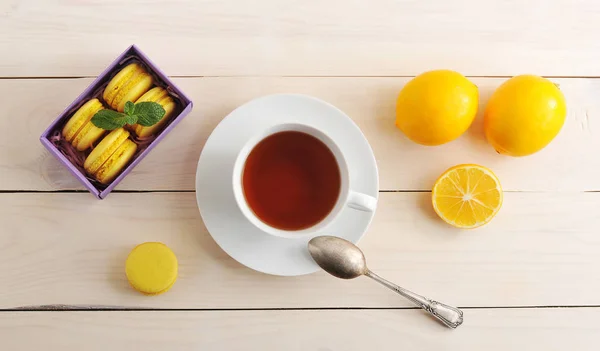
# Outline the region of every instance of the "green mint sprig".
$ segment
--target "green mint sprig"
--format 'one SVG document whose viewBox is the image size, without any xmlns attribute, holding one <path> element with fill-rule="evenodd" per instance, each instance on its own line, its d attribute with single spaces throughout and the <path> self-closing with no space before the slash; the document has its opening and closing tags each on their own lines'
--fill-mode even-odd
<svg viewBox="0 0 600 351">
<path fill-rule="evenodd" d="M 104 109 L 99 111 L 92 117 L 91 122 L 100 129 L 111 130 L 125 126 L 126 124 L 133 125 L 137 123 L 146 127 L 151 126 L 159 122 L 165 114 L 164 108 L 159 104 L 155 102 L 140 102 L 135 104 L 130 101 L 127 101 L 124 107 L 124 111 L 123 113 L 108 109 Z"/>
</svg>

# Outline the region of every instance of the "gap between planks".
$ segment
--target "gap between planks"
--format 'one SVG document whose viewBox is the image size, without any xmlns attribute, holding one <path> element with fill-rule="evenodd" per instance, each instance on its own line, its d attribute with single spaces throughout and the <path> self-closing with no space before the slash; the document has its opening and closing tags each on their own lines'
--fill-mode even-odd
<svg viewBox="0 0 600 351">
<path fill-rule="evenodd" d="M 0 309 L 0 313 L 5 312 L 85 312 L 89 311 L 108 312 L 125 312 L 129 311 L 144 312 L 217 312 L 221 311 L 225 312 L 238 311 L 242 312 L 247 311 L 323 311 L 350 310 L 419 310 L 419 307 L 306 307 L 284 308 L 271 307 L 263 308 L 159 308 L 107 306 L 99 305 L 92 305 L 88 306 L 82 305 L 60 305 L 51 305 L 29 306 Z M 573 309 L 582 308 L 600 308 L 600 305 L 529 305 L 525 306 L 456 306 L 463 310 L 489 310 L 494 309 L 511 310 L 534 309 L 562 309 L 569 308 Z"/>
<path fill-rule="evenodd" d="M 412 78 L 417 75 L 169 75 L 168 78 L 186 79 L 209 78 L 263 78 L 267 79 L 278 78 Z M 98 77 L 94 75 L 83 75 L 81 76 L 15 76 L 17 77 L 8 76 L 0 77 L 0 80 L 58 80 L 81 79 L 94 79 Z M 600 76 L 570 75 L 544 75 L 540 75 L 549 79 L 600 79 Z M 514 76 L 502 75 L 467 75 L 466 78 L 481 79 L 507 79 Z"/>
<path fill-rule="evenodd" d="M 89 191 L 81 189 L 83 190 L 0 190 L 0 194 L 75 194 L 88 194 Z M 195 193 L 197 190 L 172 190 L 166 189 L 164 190 L 114 190 L 110 193 L 116 193 L 127 194 L 131 193 L 136 194 L 159 193 Z M 421 190 L 423 189 L 411 190 L 402 189 L 400 190 L 379 190 L 379 193 L 431 193 L 431 190 Z M 527 193 L 536 194 L 559 193 L 563 193 L 560 191 L 537 191 L 515 190 L 506 190 L 502 193 Z M 565 193 L 600 193 L 600 190 L 584 190 L 576 192 L 570 191 L 565 191 Z"/>
</svg>

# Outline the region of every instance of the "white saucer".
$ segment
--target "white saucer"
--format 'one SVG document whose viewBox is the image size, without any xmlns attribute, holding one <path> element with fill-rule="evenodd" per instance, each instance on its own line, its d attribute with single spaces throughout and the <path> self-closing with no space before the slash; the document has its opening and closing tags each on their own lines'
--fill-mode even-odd
<svg viewBox="0 0 600 351">
<path fill-rule="evenodd" d="M 268 128 L 281 123 L 303 123 L 314 127 L 324 132 L 336 143 L 346 156 L 350 177 L 350 189 L 378 198 L 378 177 L 376 161 L 368 142 L 360 130 L 348 116 L 334 106 L 315 98 L 302 95 L 279 94 L 258 98 L 239 107 L 228 115 L 214 130 L 205 145 L 199 160 L 196 177 L 196 193 L 198 206 L 206 227 L 219 246 L 233 258 L 245 266 L 264 273 L 283 276 L 293 276 L 313 273 L 319 269 L 308 253 L 307 244 L 311 237 L 302 237 L 295 239 L 277 237 L 264 233 L 246 219 L 237 205 L 232 188 L 233 166 L 237 156 L 244 145 L 254 136 Z M 355 243 L 363 236 L 371 222 L 374 212 L 363 212 L 348 207 L 343 209 L 335 220 L 315 235 L 332 235 L 344 238 Z"/>
</svg>

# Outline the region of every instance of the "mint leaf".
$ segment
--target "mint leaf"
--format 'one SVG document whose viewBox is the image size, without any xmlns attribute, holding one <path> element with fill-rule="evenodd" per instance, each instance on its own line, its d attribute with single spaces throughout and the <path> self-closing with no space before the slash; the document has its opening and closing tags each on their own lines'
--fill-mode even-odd
<svg viewBox="0 0 600 351">
<path fill-rule="evenodd" d="M 96 127 L 101 128 L 107 130 L 111 130 L 119 128 L 124 126 L 128 121 L 131 117 L 126 114 L 107 109 L 104 109 L 99 111 L 92 117 L 91 121 Z"/>
<path fill-rule="evenodd" d="M 166 112 L 163 107 L 159 104 L 155 102 L 142 102 L 135 104 L 134 114 L 137 118 L 137 122 L 141 125 L 146 127 L 151 126 L 157 123 L 162 119 Z"/>
<path fill-rule="evenodd" d="M 130 101 L 127 101 L 124 106 L 124 113 L 131 116 L 132 115 L 134 114 L 135 105 Z"/>
<path fill-rule="evenodd" d="M 138 120 L 138 116 L 134 115 L 125 115 L 125 123 L 131 125 L 132 125 L 136 124 Z"/>
<path fill-rule="evenodd" d="M 151 126 L 157 123 L 165 116 L 165 110 L 161 105 L 155 102 L 141 102 L 134 105 L 131 101 L 127 101 L 124 107 L 124 114 L 113 110 L 105 109 L 99 111 L 93 116 L 91 120 L 94 125 L 105 130 L 113 130 L 125 126 L 126 124 L 133 125 L 137 123 L 143 126 Z"/>
</svg>

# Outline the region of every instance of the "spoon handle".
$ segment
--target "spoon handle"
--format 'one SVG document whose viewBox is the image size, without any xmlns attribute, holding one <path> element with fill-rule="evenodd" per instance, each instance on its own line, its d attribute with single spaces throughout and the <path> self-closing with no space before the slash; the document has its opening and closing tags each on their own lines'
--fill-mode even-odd
<svg viewBox="0 0 600 351">
<path fill-rule="evenodd" d="M 427 298 L 412 292 L 394 284 L 382 278 L 369 270 L 365 275 L 403 296 L 411 301 L 421 308 L 437 318 L 450 328 L 456 328 L 463 323 L 463 312 L 459 309 Z"/>
</svg>

